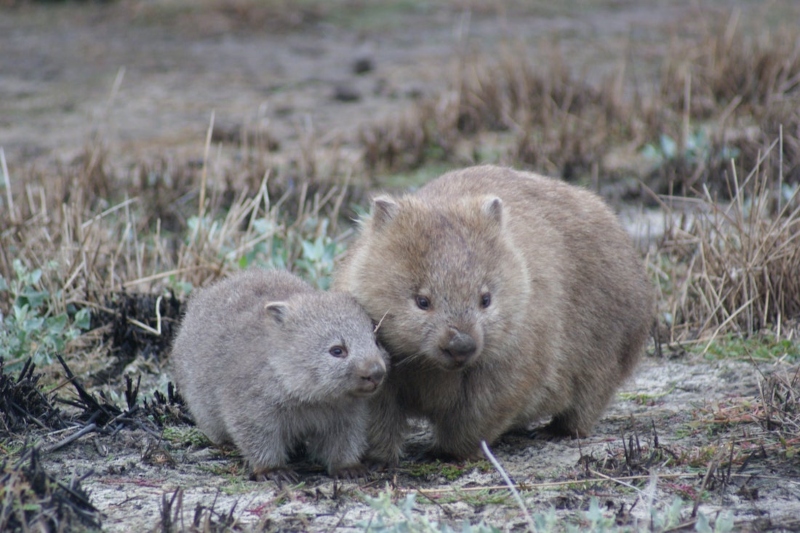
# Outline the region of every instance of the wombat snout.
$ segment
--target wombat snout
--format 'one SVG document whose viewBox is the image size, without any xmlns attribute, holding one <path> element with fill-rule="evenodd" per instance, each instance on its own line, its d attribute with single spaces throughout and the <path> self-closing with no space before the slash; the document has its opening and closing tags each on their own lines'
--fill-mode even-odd
<svg viewBox="0 0 800 533">
<path fill-rule="evenodd" d="M 452 362 L 454 366 L 459 367 L 464 366 L 477 353 L 477 344 L 474 337 L 453 327 L 452 326 L 442 340 L 440 347 L 442 354 Z"/>
<path fill-rule="evenodd" d="M 357 374 L 360 379 L 359 381 L 358 392 L 363 393 L 372 393 L 381 385 L 386 375 L 386 365 L 381 361 L 377 361 L 370 364 L 369 363 L 365 364 L 357 370 Z"/>
</svg>

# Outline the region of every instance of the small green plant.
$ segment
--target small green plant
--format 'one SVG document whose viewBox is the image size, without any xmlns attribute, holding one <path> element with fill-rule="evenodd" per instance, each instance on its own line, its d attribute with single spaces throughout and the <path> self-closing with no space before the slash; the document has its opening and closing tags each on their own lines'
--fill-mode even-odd
<svg viewBox="0 0 800 533">
<path fill-rule="evenodd" d="M 691 163 L 696 163 L 708 160 L 712 157 L 712 144 L 706 132 L 701 129 L 696 129 L 687 139 L 682 153 L 679 149 L 678 142 L 668 135 L 663 133 L 659 136 L 659 142 L 647 144 L 641 151 L 643 156 L 659 163 L 670 160 L 682 158 Z M 715 156 L 715 160 L 724 161 L 735 159 L 739 156 L 739 150 L 735 147 L 724 146 Z"/>
<path fill-rule="evenodd" d="M 22 364 L 24 359 L 31 356 L 37 365 L 51 364 L 53 355 L 64 350 L 67 343 L 76 338 L 90 327 L 91 316 L 89 309 L 76 310 L 72 305 L 67 307 L 67 312 L 52 314 L 53 301 L 61 296 L 60 291 L 54 295 L 40 286 L 43 273 L 41 269 L 28 270 L 18 258 L 13 261 L 14 277 L 10 282 L 0 275 L 0 293 L 9 293 L 11 305 L 10 313 L 5 317 L 0 316 L 0 358 L 10 364 L 9 368 L 13 369 Z M 54 270 L 58 265 L 51 262 L 47 267 Z"/>
<path fill-rule="evenodd" d="M 421 478 L 427 478 L 433 476 L 440 476 L 451 482 L 465 475 L 473 465 L 467 464 L 460 465 L 447 463 L 443 463 L 437 460 L 431 463 L 416 463 L 409 466 L 408 472 L 410 476 Z"/>
<path fill-rule="evenodd" d="M 774 362 L 780 360 L 792 362 L 800 360 L 800 343 L 794 340 L 786 339 L 776 339 L 774 335 L 757 335 L 746 338 L 735 335 L 722 335 L 706 344 L 701 344 L 690 347 L 690 351 L 701 353 L 708 359 L 737 359 L 752 360 L 758 362 Z"/>
<path fill-rule="evenodd" d="M 416 493 L 408 493 L 403 500 L 396 504 L 393 501 L 393 493 L 388 489 L 383 491 L 375 498 L 364 496 L 365 501 L 376 511 L 369 523 L 362 524 L 365 532 L 404 533 L 408 532 L 431 533 L 452 533 L 459 531 L 466 533 L 499 533 L 500 529 L 486 525 L 482 522 L 474 525 L 465 522 L 459 529 L 454 529 L 446 524 L 429 520 L 426 516 L 415 511 L 415 505 Z"/>
<path fill-rule="evenodd" d="M 190 246 L 203 234 L 207 240 L 217 243 L 217 257 L 229 265 L 242 269 L 254 267 L 266 269 L 292 270 L 324 291 L 330 287 L 335 257 L 343 252 L 343 246 L 329 235 L 329 219 L 310 216 L 297 225 L 286 227 L 269 216 L 253 219 L 248 230 L 250 243 L 245 245 L 234 237 L 234 233 L 222 230 L 229 222 L 213 219 L 209 214 L 201 218 L 195 216 L 188 220 L 189 230 L 185 238 L 186 245 Z M 179 294 L 189 295 L 194 285 L 174 275 L 168 278 L 169 287 Z"/>
<path fill-rule="evenodd" d="M 675 389 L 675 385 L 674 384 L 666 391 L 651 393 L 641 392 L 622 392 L 618 393 L 618 397 L 622 400 L 631 401 L 640 405 L 651 405 L 657 400 L 672 393 Z"/>
<path fill-rule="evenodd" d="M 334 261 L 335 257 L 342 251 L 341 246 L 327 235 L 323 235 L 312 241 L 302 241 L 302 254 L 295 264 L 299 274 L 308 280 L 316 284 L 318 288 L 325 290 L 329 289 L 331 284 Z"/>
<path fill-rule="evenodd" d="M 211 446 L 211 443 L 201 431 L 193 427 L 165 427 L 162 434 L 163 439 L 171 443 L 176 446 L 185 446 L 206 447 Z"/>
</svg>

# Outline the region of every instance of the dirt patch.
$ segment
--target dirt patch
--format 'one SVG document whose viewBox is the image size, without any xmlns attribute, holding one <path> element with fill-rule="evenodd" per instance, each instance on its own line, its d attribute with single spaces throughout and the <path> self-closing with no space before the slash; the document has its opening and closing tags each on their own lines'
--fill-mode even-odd
<svg viewBox="0 0 800 533">
<path fill-rule="evenodd" d="M 721 417 L 728 409 L 758 402 L 761 374 L 748 362 L 672 361 L 648 358 L 588 439 L 548 441 L 525 435 L 507 435 L 492 450 L 515 483 L 520 487 L 527 507 L 539 511 L 552 507 L 565 518 L 588 508 L 591 497 L 598 498 L 609 513 L 616 514 L 620 523 L 637 529 L 649 523 L 651 508 L 664 510 L 678 496 L 710 517 L 730 509 L 740 530 L 793 529 L 800 509 L 800 466 L 776 449 L 767 429 L 756 421 Z M 418 456 L 402 462 L 396 473 L 378 474 L 371 482 L 334 482 L 316 465 L 299 464 L 302 484 L 294 487 L 248 481 L 241 459 L 232 451 L 213 448 L 191 426 L 173 425 L 160 438 L 144 431 L 122 431 L 114 435 L 98 435 L 42 457 L 49 472 L 63 478 L 95 471 L 82 482 L 94 505 L 104 513 L 103 523 L 105 531 L 148 529 L 162 518 L 165 502 L 178 493 L 179 499 L 170 508 L 185 525 L 193 520 L 197 506 L 225 515 L 230 512 L 237 524 L 284 530 L 354 528 L 369 522 L 376 512 L 363 501 L 363 495 L 374 496 L 388 485 L 401 500 L 405 491 L 420 490 L 425 497 L 417 497 L 419 510 L 435 520 L 453 524 L 483 520 L 509 532 L 525 525 L 524 517 L 503 488 L 503 478 L 487 463 L 436 463 Z M 428 436 L 423 429 L 417 437 L 419 451 Z M 790 367 L 771 367 L 770 372 L 791 372 Z M 716 467 L 708 469 L 709 458 Z"/>
</svg>

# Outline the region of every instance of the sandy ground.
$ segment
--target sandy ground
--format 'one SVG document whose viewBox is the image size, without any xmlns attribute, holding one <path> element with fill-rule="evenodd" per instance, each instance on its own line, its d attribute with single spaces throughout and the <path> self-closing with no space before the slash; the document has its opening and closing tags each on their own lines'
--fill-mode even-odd
<svg viewBox="0 0 800 533">
<path fill-rule="evenodd" d="M 720 464 L 726 461 L 732 442 L 737 454 L 764 431 L 755 425 L 714 428 L 712 412 L 726 406 L 754 401 L 758 394 L 759 374 L 749 362 L 702 362 L 685 359 L 667 360 L 648 357 L 600 422 L 593 436 L 586 439 L 551 441 L 519 435 L 505 437 L 492 449 L 511 478 L 523 487 L 522 495 L 529 510 L 541 513 L 553 506 L 560 520 L 575 516 L 578 509 L 586 510 L 592 497 L 597 498 L 609 517 L 621 512 L 621 522 L 638 529 L 646 527 L 653 507 L 662 514 L 678 494 L 687 502 L 683 517 L 687 520 L 691 497 L 708 470 L 698 462 L 694 467 L 689 456 L 715 453 Z M 525 518 L 512 499 L 496 488 L 503 485 L 502 477 L 488 465 L 453 464 L 464 472 L 452 482 L 441 476 L 441 466 L 415 458 L 404 461 L 397 472 L 378 474 L 368 482 L 334 482 L 312 465 L 303 465 L 302 486 L 280 489 L 275 483 L 246 481 L 240 462 L 211 448 L 167 441 L 162 443 L 175 463 L 159 465 L 142 459 L 158 439 L 143 432 L 124 431 L 113 437 L 90 437 L 45 458 L 50 472 L 67 477 L 93 470 L 94 474 L 83 482 L 94 504 L 105 513 L 104 530 L 121 532 L 150 528 L 160 520 L 163 496 L 170 498 L 181 488 L 182 520 L 190 523 L 198 503 L 224 514 L 230 512 L 243 525 L 267 524 L 278 530 L 354 530 L 373 519 L 375 511 L 364 502 L 362 495 L 375 496 L 381 488 L 393 487 L 401 499 L 405 491 L 423 489 L 431 498 L 417 497 L 417 510 L 434 520 L 457 524 L 466 519 L 474 523 L 481 520 L 510 532 L 525 526 Z M 713 476 L 701 499 L 700 512 L 713 519 L 720 511 L 733 511 L 737 530 L 761 530 L 770 526 L 797 527 L 800 510 L 800 478 L 795 464 L 793 472 L 770 462 L 771 452 L 760 458 L 755 448 L 755 457 L 743 468 L 735 463 L 727 480 L 724 466 Z M 651 475 L 632 469 L 641 479 L 622 478 L 618 483 L 606 479 L 624 459 L 623 440 L 638 439 L 642 452 L 632 463 L 647 466 Z M 683 465 L 661 466 L 671 457 L 685 457 Z M 592 483 L 576 483 L 582 479 L 593 479 Z M 419 464 L 431 467 L 421 473 Z M 425 432 L 416 438 L 425 441 Z"/>
</svg>

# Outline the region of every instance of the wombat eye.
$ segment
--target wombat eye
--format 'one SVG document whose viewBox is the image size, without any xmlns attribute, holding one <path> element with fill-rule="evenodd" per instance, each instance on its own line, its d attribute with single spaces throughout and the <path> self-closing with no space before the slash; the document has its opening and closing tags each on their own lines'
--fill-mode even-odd
<svg viewBox="0 0 800 533">
<path fill-rule="evenodd" d="M 428 310 L 430 307 L 430 302 L 428 298 L 423 296 L 416 296 L 415 300 L 418 307 L 423 310 Z"/>
<path fill-rule="evenodd" d="M 346 348 L 342 346 L 336 346 L 330 347 L 329 351 L 330 355 L 331 355 L 338 358 L 342 358 L 347 357 L 348 353 Z"/>
<path fill-rule="evenodd" d="M 491 304 L 491 294 L 487 292 L 488 293 L 484 293 L 481 297 L 481 306 L 484 308 L 488 308 Z"/>
</svg>

